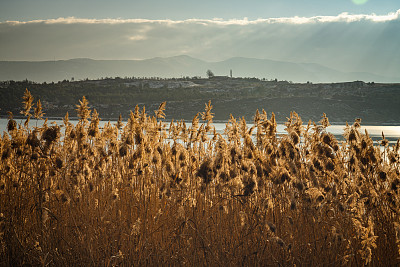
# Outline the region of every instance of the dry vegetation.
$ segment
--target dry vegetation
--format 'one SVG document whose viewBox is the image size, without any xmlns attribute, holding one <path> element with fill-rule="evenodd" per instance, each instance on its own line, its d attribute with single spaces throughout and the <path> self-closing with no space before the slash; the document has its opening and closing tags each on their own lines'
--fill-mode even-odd
<svg viewBox="0 0 400 267">
<path fill-rule="evenodd" d="M 400 228 L 400 182 L 399 141 L 391 148 L 384 137 L 378 146 L 374 146 L 368 134 L 360 133 L 360 120 L 345 129 L 345 141 L 339 141 L 325 130 L 329 123 L 324 115 L 319 124 L 311 123 L 304 125 L 296 113 L 292 113 L 286 124 L 288 133 L 278 138 L 274 114 L 269 119 L 264 111 L 255 114 L 253 127 L 249 128 L 244 119 L 238 120 L 231 117 L 222 136 L 214 131 L 212 121 L 211 104 L 206 105 L 205 111 L 194 118 L 190 127 L 181 122 L 163 123 L 165 103 L 151 117 L 137 107 L 126 123 L 108 124 L 100 130 L 98 113 L 89 109 L 87 100 L 83 98 L 77 109 L 80 119 L 74 127 L 65 116 L 63 126 L 44 123 L 41 127 L 30 128 L 17 124 L 10 113 L 8 131 L 0 139 L 0 217 L 0 265 L 110 266 L 115 265 L 219 265 L 303 265 L 314 266 L 361 265 L 365 264 L 391 266 L 399 264 Z M 33 98 L 27 90 L 24 96 L 24 116 L 42 119 L 40 102 L 33 106 Z"/>
</svg>

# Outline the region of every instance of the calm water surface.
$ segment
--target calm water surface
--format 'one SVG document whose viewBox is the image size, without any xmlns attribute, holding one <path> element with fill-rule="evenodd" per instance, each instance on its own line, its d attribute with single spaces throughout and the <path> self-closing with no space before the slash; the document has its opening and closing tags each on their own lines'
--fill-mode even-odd
<svg viewBox="0 0 400 267">
<path fill-rule="evenodd" d="M 386 137 L 391 143 L 395 143 L 400 137 L 400 126 L 371 126 L 365 125 L 361 127 L 362 134 L 366 129 L 371 138 L 375 141 L 382 139 L 382 131 Z M 343 134 L 344 129 L 346 125 L 332 125 L 327 128 L 327 131 L 331 133 L 340 139 Z M 3 133 L 3 131 L 7 131 L 7 127 L 8 119 L 1 118 L 0 121 L 0 133 Z M 213 123 L 217 131 L 222 134 L 226 126 L 226 123 Z M 277 127 L 278 135 L 286 134 L 285 125 L 279 123 Z M 37 121 L 32 119 L 30 122 L 30 127 L 38 126 L 42 125 L 43 121 Z M 48 120 L 48 126 L 53 122 L 57 123 L 57 125 L 63 125 L 63 120 Z M 109 121 L 100 121 L 100 127 L 102 127 Z M 17 119 L 16 120 L 18 124 L 22 123 L 23 124 L 25 120 Z M 75 124 L 79 121 L 75 120 L 70 120 L 71 123 Z M 111 121 L 112 124 L 116 123 L 115 121 Z M 190 123 L 187 123 L 187 126 L 190 126 Z M 250 127 L 253 125 L 249 124 L 247 125 Z"/>
</svg>

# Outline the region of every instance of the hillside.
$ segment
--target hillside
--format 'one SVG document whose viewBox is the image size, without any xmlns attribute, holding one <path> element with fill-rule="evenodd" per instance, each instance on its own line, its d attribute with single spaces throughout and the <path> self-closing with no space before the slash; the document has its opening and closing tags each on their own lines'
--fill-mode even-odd
<svg viewBox="0 0 400 267">
<path fill-rule="evenodd" d="M 41 99 L 47 117 L 63 117 L 68 110 L 71 117 L 76 116 L 75 106 L 82 97 L 86 96 L 92 107 L 97 109 L 103 119 L 115 119 L 121 114 L 125 119 L 136 105 L 145 106 L 147 111 L 152 114 L 161 102 L 167 101 L 166 115 L 168 119 L 180 119 L 191 120 L 195 114 L 204 110 L 204 104 L 210 99 L 214 107 L 215 120 L 227 120 L 230 114 L 236 117 L 244 116 L 247 120 L 251 120 L 256 110 L 264 109 L 269 113 L 274 112 L 277 116 L 278 121 L 285 121 L 291 111 L 296 111 L 305 120 L 319 121 L 322 113 L 326 113 L 332 123 L 353 122 L 355 118 L 362 118 L 364 124 L 374 124 L 381 125 L 385 124 L 400 125 L 400 119 L 400 84 L 387 84 L 358 82 L 338 83 L 293 83 L 285 81 L 267 81 L 254 78 L 250 79 L 219 77 L 208 79 L 191 78 L 173 79 L 122 79 L 122 78 L 51 83 L 35 83 L 27 81 L 17 82 L 4 82 L 0 84 L 0 115 L 5 117 L 8 110 L 18 115 L 22 106 L 21 99 L 26 88 L 31 91 L 36 100 Z"/>
</svg>

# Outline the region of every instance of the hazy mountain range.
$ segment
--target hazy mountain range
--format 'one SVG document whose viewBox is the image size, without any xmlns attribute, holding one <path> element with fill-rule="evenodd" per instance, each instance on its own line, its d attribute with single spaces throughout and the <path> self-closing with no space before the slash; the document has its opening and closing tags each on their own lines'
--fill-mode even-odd
<svg viewBox="0 0 400 267">
<path fill-rule="evenodd" d="M 240 57 L 236 57 L 217 62 L 208 62 L 188 56 L 181 56 L 163 58 L 159 57 L 143 60 L 96 60 L 83 58 L 67 60 L 47 61 L 0 61 L 0 80 L 22 80 L 26 79 L 37 82 L 48 82 L 74 79 L 78 80 L 87 78 L 94 79 L 105 77 L 158 77 L 167 78 L 187 76 L 200 76 L 205 77 L 208 69 L 212 70 L 215 75 L 228 76 L 231 69 L 234 77 L 255 77 L 260 78 L 284 80 L 296 82 L 339 82 L 360 80 L 368 82 L 383 82 L 387 83 L 396 82 L 400 82 L 400 77 L 387 77 L 372 73 L 362 72 L 345 72 L 314 63 L 299 63 Z"/>
</svg>

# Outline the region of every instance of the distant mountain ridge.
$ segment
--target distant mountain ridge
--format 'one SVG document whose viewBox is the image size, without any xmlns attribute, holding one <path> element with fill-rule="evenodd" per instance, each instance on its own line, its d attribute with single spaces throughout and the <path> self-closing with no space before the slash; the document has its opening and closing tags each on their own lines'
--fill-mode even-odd
<svg viewBox="0 0 400 267">
<path fill-rule="evenodd" d="M 187 76 L 205 76 L 208 69 L 212 70 L 215 75 L 229 75 L 231 69 L 234 77 L 252 77 L 283 80 L 298 82 L 342 82 L 359 80 L 389 83 L 394 82 L 400 82 L 400 77 L 386 77 L 372 73 L 358 72 L 344 72 L 314 63 L 299 63 L 240 57 L 234 57 L 220 62 L 208 62 L 185 55 L 163 58 L 159 57 L 142 60 L 97 60 L 85 58 L 79 58 L 67 60 L 47 61 L 0 61 L 0 80 L 29 80 L 37 82 L 48 82 L 74 79 L 79 80 L 88 78 L 93 79 L 104 77 L 154 77 L 169 78 Z"/>
</svg>

